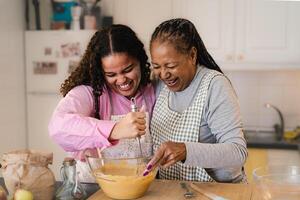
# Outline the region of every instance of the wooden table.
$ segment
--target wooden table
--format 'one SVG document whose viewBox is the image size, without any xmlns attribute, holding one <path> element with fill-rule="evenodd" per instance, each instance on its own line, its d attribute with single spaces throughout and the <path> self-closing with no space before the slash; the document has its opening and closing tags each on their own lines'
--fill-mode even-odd
<svg viewBox="0 0 300 200">
<path fill-rule="evenodd" d="M 253 184 L 240 184 L 218 183 L 194 183 L 199 187 L 228 199 L 233 200 L 260 200 L 259 195 L 253 191 L 255 191 Z M 143 197 L 139 198 L 139 200 L 183 200 L 185 199 L 183 195 L 186 191 L 180 187 L 180 181 L 164 180 L 155 179 L 149 188 L 149 189 Z M 87 200 L 111 200 L 111 198 L 107 197 L 100 189 Z M 193 199 L 192 197 L 191 200 L 208 200 L 210 199 L 195 191 L 194 191 L 196 195 Z"/>
</svg>

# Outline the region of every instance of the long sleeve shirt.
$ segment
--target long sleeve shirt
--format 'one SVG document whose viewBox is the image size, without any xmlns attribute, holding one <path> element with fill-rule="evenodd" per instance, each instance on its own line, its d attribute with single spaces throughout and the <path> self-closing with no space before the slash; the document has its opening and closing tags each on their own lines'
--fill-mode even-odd
<svg viewBox="0 0 300 200">
<path fill-rule="evenodd" d="M 130 112 L 130 100 L 123 96 L 114 92 L 104 86 L 102 94 L 99 98 L 100 116 L 100 120 L 93 117 L 95 112 L 94 97 L 92 91 L 94 90 L 89 86 L 80 85 L 74 88 L 59 102 L 53 114 L 48 127 L 50 137 L 67 152 L 71 152 L 74 157 L 78 157 L 83 150 L 88 149 L 98 148 L 102 149 L 113 145 L 115 143 L 108 139 L 113 128 L 116 122 L 111 120 L 111 115 L 124 115 Z M 155 95 L 153 86 L 150 84 L 138 91 L 136 95 L 136 103 L 138 107 L 145 105 L 146 107 L 146 111 L 151 115 L 152 110 L 155 100 Z"/>
<path fill-rule="evenodd" d="M 200 166 L 206 169 L 209 174 L 216 180 L 222 182 L 238 182 L 245 181 L 246 177 L 242 169 L 242 167 L 247 157 L 247 151 L 246 142 L 243 135 L 241 114 L 240 113 L 238 100 L 234 90 L 228 79 L 224 76 L 216 76 L 211 82 L 208 91 L 207 97 L 201 118 L 199 137 L 202 140 L 197 143 L 185 142 L 187 152 L 186 157 L 185 164 L 195 166 Z M 201 81 L 204 75 L 209 69 L 199 65 L 196 75 L 190 84 L 185 90 L 178 92 L 171 92 L 169 97 L 170 107 L 173 111 L 182 112 L 192 103 L 195 96 L 195 92 L 200 87 Z M 156 91 L 157 96 L 164 84 L 159 82 Z"/>
</svg>

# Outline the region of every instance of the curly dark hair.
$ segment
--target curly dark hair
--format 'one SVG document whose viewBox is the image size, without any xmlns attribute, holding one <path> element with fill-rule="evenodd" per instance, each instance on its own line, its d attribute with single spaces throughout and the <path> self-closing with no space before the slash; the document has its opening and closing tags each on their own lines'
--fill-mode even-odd
<svg viewBox="0 0 300 200">
<path fill-rule="evenodd" d="M 126 53 L 130 56 L 137 59 L 140 63 L 141 73 L 141 79 L 139 88 L 146 85 L 150 82 L 150 64 L 148 61 L 148 57 L 144 48 L 144 44 L 140 40 L 132 29 L 125 25 L 116 24 L 107 28 L 101 29 L 96 32 L 92 37 L 82 58 L 80 62 L 78 67 L 74 70 L 61 86 L 60 91 L 64 97 L 72 88 L 81 85 L 87 85 L 92 87 L 93 91 L 95 106 L 95 117 L 99 119 L 99 106 L 98 97 L 102 94 L 103 88 L 105 84 L 105 79 L 102 66 L 101 59 L 106 56 L 110 55 L 114 53 Z"/>
<path fill-rule="evenodd" d="M 155 30 L 151 36 L 150 45 L 156 40 L 162 42 L 168 42 L 174 45 L 175 49 L 179 52 L 185 54 L 189 52 L 194 46 L 197 50 L 197 55 L 196 64 L 204 65 L 205 67 L 216 70 L 223 73 L 212 57 L 208 52 L 198 32 L 193 23 L 186 19 L 181 18 L 177 18 L 162 22 Z"/>
</svg>

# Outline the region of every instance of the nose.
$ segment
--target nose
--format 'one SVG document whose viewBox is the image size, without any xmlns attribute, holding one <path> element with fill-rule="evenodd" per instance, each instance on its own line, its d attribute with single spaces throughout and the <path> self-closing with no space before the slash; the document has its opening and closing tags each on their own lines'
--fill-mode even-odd
<svg viewBox="0 0 300 200">
<path fill-rule="evenodd" d="M 164 80 L 169 78 L 171 75 L 171 74 L 167 68 L 163 67 L 162 66 L 160 73 L 159 72 L 159 77 Z"/>
<path fill-rule="evenodd" d="M 126 76 L 124 75 L 121 75 L 117 76 L 116 84 L 117 83 L 118 84 L 122 84 L 126 82 Z"/>
</svg>

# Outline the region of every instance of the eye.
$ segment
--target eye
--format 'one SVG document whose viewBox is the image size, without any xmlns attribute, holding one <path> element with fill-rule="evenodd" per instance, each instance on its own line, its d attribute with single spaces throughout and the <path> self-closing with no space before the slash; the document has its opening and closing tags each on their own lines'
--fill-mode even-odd
<svg viewBox="0 0 300 200">
<path fill-rule="evenodd" d="M 112 78 L 113 77 L 117 74 L 114 73 L 105 73 L 105 76 L 108 77 Z"/>
<path fill-rule="evenodd" d="M 128 73 L 132 71 L 133 70 L 133 66 L 131 66 L 123 70 L 123 73 Z"/>
<path fill-rule="evenodd" d="M 160 66 L 156 64 L 153 64 L 151 65 L 153 69 L 159 69 L 160 67 Z"/>
<path fill-rule="evenodd" d="M 171 69 L 177 67 L 177 63 L 168 63 L 166 66 L 166 67 Z"/>
</svg>

